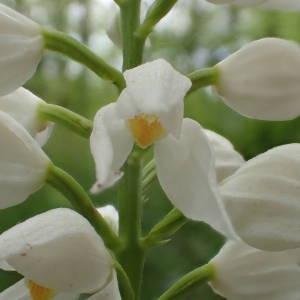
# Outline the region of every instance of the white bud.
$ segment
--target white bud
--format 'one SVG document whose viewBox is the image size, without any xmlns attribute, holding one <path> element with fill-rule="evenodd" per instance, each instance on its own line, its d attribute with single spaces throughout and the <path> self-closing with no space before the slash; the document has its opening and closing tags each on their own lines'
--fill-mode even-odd
<svg viewBox="0 0 300 300">
<path fill-rule="evenodd" d="M 216 91 L 223 99 L 226 104 L 241 114 L 253 118 L 265 120 L 289 120 L 297 117 L 300 113 L 300 78 L 299 74 L 300 66 L 300 49 L 299 45 L 293 42 L 275 38 L 265 38 L 250 43 L 243 47 L 238 51 L 228 57 L 217 65 L 219 69 L 219 81 L 216 87 Z"/>
<path fill-rule="evenodd" d="M 0 73 L 0 95 L 8 94 L 24 84 L 27 80 L 31 78 L 34 73 L 39 62 L 42 54 L 44 44 L 43 39 L 40 33 L 40 29 L 39 25 L 19 13 L 4 5 L 0 4 Z"/>
<path fill-rule="evenodd" d="M 21 124 L 30 134 L 34 138 L 39 140 L 40 135 L 43 133 L 49 137 L 52 128 L 51 123 L 41 120 L 38 115 L 38 105 L 45 102 L 39 98 L 29 91 L 21 87 L 13 92 L 7 95 L 0 97 L 0 110 L 5 112 L 9 114 L 13 118 Z"/>
<path fill-rule="evenodd" d="M 299 233 L 300 223 L 300 153 L 300 144 L 289 144 L 274 148 L 248 161 L 243 165 L 231 176 L 225 179 L 220 188 L 221 195 L 228 215 L 237 234 L 247 243 L 252 246 L 263 250 L 276 251 L 300 247 L 300 237 Z"/>
<path fill-rule="evenodd" d="M 229 300 L 298 300 L 300 292 L 299 280 L 300 272 L 299 264 L 300 258 L 300 249 L 291 250 L 279 252 L 271 252 L 263 251 L 250 247 L 242 242 L 237 242 L 229 241 L 211 261 L 215 268 L 215 276 L 211 283 L 211 285 L 216 292 Z"/>
<path fill-rule="evenodd" d="M 217 176 L 218 182 L 220 182 L 227 177 L 233 174 L 244 162 L 243 158 L 234 148 L 230 141 L 218 134 L 214 132 L 209 130 L 204 130 L 209 139 L 211 145 L 214 152 L 215 158 L 215 165 Z"/>
<path fill-rule="evenodd" d="M 300 10 L 300 4 L 299 0 L 207 0 L 210 2 L 216 4 L 230 4 L 238 6 L 247 7 L 255 7 L 265 9 L 273 10 L 292 11 L 296 11 Z"/>
<path fill-rule="evenodd" d="M 0 209 L 12 206 L 22 202 L 31 194 L 41 187 L 44 183 L 46 174 L 50 161 L 38 144 L 22 126 L 14 119 L 4 112 L 0 111 L 0 135 L 1 139 L 0 156 Z"/>
<path fill-rule="evenodd" d="M 103 216 L 106 221 L 111 227 L 114 231 L 116 233 L 118 233 L 119 223 L 119 217 L 118 212 L 113 205 L 107 205 L 106 206 L 98 208 L 97 209 L 102 216 Z"/>
</svg>

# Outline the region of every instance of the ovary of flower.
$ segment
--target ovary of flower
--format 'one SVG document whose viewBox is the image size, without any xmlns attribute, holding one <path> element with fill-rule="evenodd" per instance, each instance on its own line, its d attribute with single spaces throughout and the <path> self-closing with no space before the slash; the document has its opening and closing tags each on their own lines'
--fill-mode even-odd
<svg viewBox="0 0 300 300">
<path fill-rule="evenodd" d="M 159 117 L 153 114 L 145 114 L 143 113 L 129 120 L 128 121 L 128 125 L 131 132 L 135 141 L 141 148 L 145 148 L 151 145 L 165 135 L 166 135 L 166 131 L 163 127 L 160 122 Z"/>
<path fill-rule="evenodd" d="M 183 99 L 191 84 L 190 80 L 173 69 L 171 65 L 164 60 L 160 59 L 135 68 L 124 73 L 127 85 L 116 102 L 101 108 L 96 115 L 90 141 L 92 153 L 95 161 L 97 181 L 92 188 L 91 192 L 98 192 L 114 184 L 121 176 L 119 170 L 125 162 L 132 149 L 135 141 L 142 149 L 153 144 L 154 148 L 154 157 L 158 178 L 163 189 L 174 206 L 181 210 L 188 218 L 204 221 L 228 236 L 232 234 L 219 199 L 214 159 L 207 136 L 201 126 L 196 122 L 190 119 L 183 119 Z"/>
</svg>

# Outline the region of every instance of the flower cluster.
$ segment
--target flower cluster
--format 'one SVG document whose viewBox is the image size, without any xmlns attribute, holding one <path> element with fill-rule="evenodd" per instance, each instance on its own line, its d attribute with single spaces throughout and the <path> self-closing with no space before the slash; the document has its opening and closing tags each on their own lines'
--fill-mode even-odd
<svg viewBox="0 0 300 300">
<path fill-rule="evenodd" d="M 214 132 L 203 128 L 198 122 L 184 117 L 184 97 L 192 86 L 192 81 L 177 71 L 166 60 L 160 59 L 127 70 L 123 74 L 126 84 L 116 101 L 100 108 L 94 119 L 90 140 L 90 148 L 95 162 L 96 180 L 90 192 L 97 193 L 114 185 L 124 175 L 122 169 L 134 149 L 152 149 L 157 177 L 161 186 L 171 203 L 188 219 L 205 222 L 229 239 L 218 255 L 210 261 L 216 271 L 210 283 L 216 292 L 232 300 L 275 300 L 299 298 L 300 223 L 299 219 L 300 207 L 299 199 L 300 183 L 300 144 L 290 144 L 276 147 L 246 162 L 228 140 Z M 13 227 L 0 235 L 0 268 L 7 270 L 15 270 L 24 276 L 22 280 L 0 294 L 1 299 L 77 299 L 81 293 L 92 294 L 88 299 L 121 300 L 115 268 L 115 258 L 107 248 L 104 240 L 86 218 L 71 209 L 57 208 L 33 217 Z M 51 135 L 52 124 L 39 116 L 39 108 L 45 102 L 20 86 L 32 76 L 41 57 L 45 42 L 37 24 L 4 5 L 0 5 L 0 132 L 1 139 L 0 156 L 0 208 L 5 208 L 19 204 L 48 181 L 49 169 L 53 164 L 41 148 Z M 265 120 L 290 120 L 300 115 L 300 47 L 296 43 L 276 38 L 265 38 L 248 44 L 216 65 L 217 79 L 211 84 L 214 92 L 220 96 L 228 106 L 245 116 Z M 210 0 L 216 4 L 232 4 L 273 9 L 300 10 L 299 1 L 224 1 Z M 118 236 L 118 213 L 112 206 L 97 209 L 113 232 Z"/>
</svg>

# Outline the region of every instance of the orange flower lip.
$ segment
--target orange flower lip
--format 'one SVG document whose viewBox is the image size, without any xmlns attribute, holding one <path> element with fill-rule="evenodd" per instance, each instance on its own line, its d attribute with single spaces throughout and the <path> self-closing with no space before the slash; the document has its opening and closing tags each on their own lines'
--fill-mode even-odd
<svg viewBox="0 0 300 300">
<path fill-rule="evenodd" d="M 128 125 L 131 132 L 136 143 L 142 148 L 146 148 L 151 145 L 156 141 L 166 135 L 166 131 L 163 127 L 160 122 L 159 117 L 153 114 L 146 114 L 142 113 L 129 120 L 128 121 Z"/>
<path fill-rule="evenodd" d="M 56 294 L 54 290 L 44 287 L 38 284 L 31 280 L 26 280 L 27 286 L 30 292 L 30 294 L 33 300 L 48 300 L 52 299 L 55 295 Z"/>
</svg>

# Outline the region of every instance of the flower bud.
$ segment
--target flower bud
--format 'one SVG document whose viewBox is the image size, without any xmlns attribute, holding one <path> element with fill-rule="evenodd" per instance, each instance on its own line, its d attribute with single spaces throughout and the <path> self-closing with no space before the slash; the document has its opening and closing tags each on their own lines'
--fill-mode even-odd
<svg viewBox="0 0 300 300">
<path fill-rule="evenodd" d="M 0 209 L 6 208 L 23 202 L 27 197 L 41 187 L 45 181 L 45 176 L 48 168 L 51 162 L 42 150 L 38 144 L 22 126 L 14 119 L 4 112 L 0 111 L 0 135 L 1 139 L 0 156 Z"/>
<path fill-rule="evenodd" d="M 44 44 L 43 39 L 40 33 L 40 28 L 38 24 L 8 7 L 4 5 L 0 4 L 0 73 L 0 96 L 7 94 L 13 91 L 24 84 L 27 80 L 31 78 L 34 73 L 39 62 L 42 54 Z"/>
<path fill-rule="evenodd" d="M 234 150 L 233 146 L 229 140 L 218 134 L 214 132 L 209 130 L 204 130 L 209 139 L 211 145 L 214 152 L 215 158 L 215 165 L 217 176 L 218 182 L 220 182 L 227 177 L 231 175 L 244 163 L 244 159 L 238 152 Z"/>
<path fill-rule="evenodd" d="M 45 102 L 39 98 L 29 91 L 21 87 L 13 92 L 7 95 L 0 97 L 0 111 L 3 111 L 7 113 L 25 128 L 30 134 L 33 138 L 38 139 L 41 134 L 45 134 L 48 138 L 50 134 L 52 128 L 51 123 L 41 120 L 38 115 L 38 105 Z"/>
<path fill-rule="evenodd" d="M 225 103 L 240 114 L 253 118 L 265 120 L 289 120 L 297 117 L 300 113 L 300 78 L 299 74 L 300 64 L 300 47 L 294 42 L 276 38 L 265 38 L 250 43 L 243 47 L 238 51 L 217 64 L 219 71 L 219 80 L 215 90 L 223 99 Z"/>
<path fill-rule="evenodd" d="M 274 148 L 248 161 L 243 165 L 231 176 L 225 179 L 220 188 L 221 195 L 225 208 L 234 228 L 235 232 L 248 244 L 256 248 L 269 251 L 278 251 L 300 247 L 300 237 L 299 233 L 300 223 L 300 200 L 299 196 L 300 192 L 300 144 L 289 144 Z"/>
<path fill-rule="evenodd" d="M 217 255 L 210 262 L 215 268 L 215 278 L 210 282 L 213 289 L 219 294 L 230 300 L 280 300 L 284 299 L 293 300 L 298 300 L 300 291 L 299 282 L 300 270 L 299 265 L 300 253 L 300 249 L 291 250 L 279 252 L 272 252 L 262 251 L 251 247 L 240 241 L 236 242 L 228 241 Z"/>
</svg>

